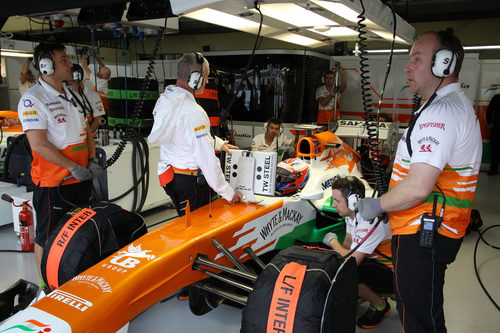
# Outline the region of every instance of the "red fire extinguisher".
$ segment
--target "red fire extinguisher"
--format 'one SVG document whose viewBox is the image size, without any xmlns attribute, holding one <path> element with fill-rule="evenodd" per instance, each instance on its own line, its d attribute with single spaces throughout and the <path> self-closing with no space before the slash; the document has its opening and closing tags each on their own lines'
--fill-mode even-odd
<svg viewBox="0 0 500 333">
<path fill-rule="evenodd" d="M 31 210 L 33 208 L 28 204 L 28 200 L 22 203 L 22 209 L 19 214 L 20 228 L 20 233 L 21 247 L 22 251 L 34 251 L 34 237 L 35 239 L 34 231 L 33 214 Z"/>
<path fill-rule="evenodd" d="M 6 194 L 1 195 L 2 199 L 11 203 L 16 207 L 23 207 L 19 214 L 20 232 L 21 247 L 22 251 L 34 251 L 34 243 L 35 237 L 33 217 L 32 208 L 29 204 L 29 201 L 25 201 L 20 205 L 15 205 L 13 198 Z"/>
</svg>

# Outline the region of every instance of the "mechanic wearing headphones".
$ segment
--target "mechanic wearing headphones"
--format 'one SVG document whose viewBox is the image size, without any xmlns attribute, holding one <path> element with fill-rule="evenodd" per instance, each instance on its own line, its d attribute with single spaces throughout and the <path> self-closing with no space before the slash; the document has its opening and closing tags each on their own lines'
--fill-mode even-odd
<svg viewBox="0 0 500 333">
<path fill-rule="evenodd" d="M 195 100 L 194 95 L 202 93 L 208 78 L 209 70 L 209 63 L 200 53 L 190 53 L 184 55 L 178 63 L 177 80 L 175 85 L 169 85 L 160 96 L 153 111 L 154 121 L 152 130 L 148 138 L 149 142 L 161 144 L 158 172 L 160 184 L 171 198 L 179 214 L 184 215 L 185 202 L 189 199 L 190 209 L 194 210 L 209 203 L 210 193 L 210 187 L 228 201 L 232 203 L 240 202 L 242 195 L 234 190 L 224 178 L 219 161 L 215 155 L 214 150 L 222 150 L 230 154 L 230 150 L 238 147 L 227 144 L 217 137 L 213 138 L 210 132 L 210 122 L 206 112 Z"/>
<path fill-rule="evenodd" d="M 330 120 L 335 120 L 341 117 L 338 109 L 339 99 L 335 99 L 336 95 L 338 98 L 345 90 L 347 86 L 347 82 L 344 71 L 337 61 L 336 68 L 340 77 L 341 81 L 339 85 L 335 82 L 335 73 L 332 69 L 326 72 L 323 77 L 324 85 L 316 89 L 316 99 L 318 102 L 318 110 L 317 125 L 327 125 Z M 335 105 L 336 101 L 338 105 Z"/>
<path fill-rule="evenodd" d="M 95 91 L 89 90 L 83 85 L 83 70 L 81 66 L 77 64 L 73 64 L 72 71 L 73 80 L 66 81 L 69 90 L 73 98 L 77 103 L 77 107 L 81 113 L 85 115 L 89 121 L 91 133 L 95 134 L 100 125 L 99 122 L 102 117 L 105 113 L 102 101 L 100 97 Z"/>
<path fill-rule="evenodd" d="M 365 187 L 357 177 L 349 176 L 344 178 L 337 178 L 332 184 L 332 207 L 336 209 L 339 215 L 345 217 L 346 225 L 346 234 L 343 244 L 339 242 L 335 233 L 329 233 L 325 235 L 323 242 L 344 257 L 361 242 L 363 243 L 350 256 L 355 258 L 358 266 L 358 294 L 359 302 L 368 301 L 370 306 L 366 313 L 357 320 L 357 325 L 364 329 L 377 327 L 390 311 L 390 305 L 385 298 L 393 293 L 393 277 L 391 257 L 391 236 L 389 225 L 381 222 L 369 237 L 362 242 L 374 225 L 361 217 L 354 207 L 358 200 L 365 197 Z"/>
<path fill-rule="evenodd" d="M 281 133 L 283 128 L 281 120 L 273 117 L 269 119 L 267 123 L 264 125 L 265 129 L 265 133 L 259 134 L 254 137 L 252 141 L 252 150 L 262 151 L 269 152 L 276 152 L 280 155 L 282 155 L 283 151 L 291 148 L 293 151 L 294 140 Z"/>
<path fill-rule="evenodd" d="M 71 207 L 67 202 L 76 204 L 87 203 L 91 197 L 91 184 L 89 180 L 102 172 L 102 168 L 94 162 L 95 154 L 95 146 L 87 122 L 82 113 L 78 111 L 76 104 L 63 82 L 72 79 L 71 69 L 72 65 L 65 52 L 65 47 L 61 44 L 47 44 L 41 43 L 35 49 L 34 55 L 37 67 L 41 75 L 39 82 L 28 90 L 22 97 L 18 105 L 18 115 L 20 119 L 33 153 L 33 160 L 31 166 L 31 175 L 35 188 L 33 196 L 33 204 L 37 218 L 35 246 L 35 255 L 39 270 L 44 245 L 51 232 L 57 225 L 60 219 Z"/>
<path fill-rule="evenodd" d="M 471 103 L 461 89 L 458 78 L 464 56 L 462 44 L 450 28 L 445 31 L 425 33 L 418 38 L 410 52 L 410 59 L 405 69 L 411 92 L 419 95 L 427 101 L 416 113 L 398 145 L 390 183 L 391 190 L 378 198 L 364 198 L 357 205 L 363 219 L 371 219 L 384 211 L 388 212 L 393 236 L 392 247 L 395 289 L 399 314 L 405 332 L 446 332 L 443 305 L 443 291 L 445 272 L 448 265 L 454 261 L 469 223 L 481 160 L 482 144 L 479 122 Z"/>
</svg>

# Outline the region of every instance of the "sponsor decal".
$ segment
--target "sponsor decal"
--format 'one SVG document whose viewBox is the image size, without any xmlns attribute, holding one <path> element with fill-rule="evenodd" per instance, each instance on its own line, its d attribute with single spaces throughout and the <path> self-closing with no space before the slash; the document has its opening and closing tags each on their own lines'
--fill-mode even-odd
<svg viewBox="0 0 500 333">
<path fill-rule="evenodd" d="M 196 135 L 196 138 L 199 139 L 208 135 L 207 133 L 202 133 L 204 134 Z"/>
<path fill-rule="evenodd" d="M 292 227 L 296 225 L 300 224 L 303 218 L 303 214 L 297 210 L 286 208 L 288 207 L 284 207 L 272 216 L 268 222 L 264 225 L 260 231 L 260 236 L 265 240 L 268 236 L 272 236 L 275 232 L 283 227 L 288 226 Z"/>
<path fill-rule="evenodd" d="M 331 185 L 336 179 L 340 177 L 340 175 L 336 175 L 323 182 L 321 185 L 322 190 L 325 190 L 331 187 Z"/>
<path fill-rule="evenodd" d="M 29 111 L 23 111 L 22 115 L 25 116 L 38 116 L 38 111 L 36 110 L 31 110 Z"/>
<path fill-rule="evenodd" d="M 93 303 L 68 292 L 56 289 L 47 296 L 47 297 L 68 305 L 68 306 L 72 307 L 77 310 L 84 312 L 89 308 L 93 306 Z"/>
<path fill-rule="evenodd" d="M 420 131 L 423 128 L 438 128 L 444 130 L 445 130 L 445 123 L 432 122 L 429 122 L 421 124 L 419 126 Z"/>
<path fill-rule="evenodd" d="M 112 293 L 112 289 L 108 281 L 104 278 L 99 276 L 89 275 L 78 275 L 71 280 L 74 281 L 81 283 L 85 283 L 88 284 L 97 289 L 102 289 L 100 290 L 104 293 Z"/>
<path fill-rule="evenodd" d="M 432 152 L 431 148 L 431 144 L 425 145 L 426 144 L 422 144 L 420 148 L 419 152 Z"/>
<path fill-rule="evenodd" d="M 194 130 L 195 132 L 206 129 L 206 125 L 200 125 L 202 126 L 195 127 Z"/>
<path fill-rule="evenodd" d="M 30 99 L 23 99 L 23 103 L 24 107 L 32 107 L 34 105 Z"/>
<path fill-rule="evenodd" d="M 426 136 L 418 140 L 418 144 L 423 144 L 425 142 L 429 142 L 435 144 L 435 145 L 439 145 L 440 143 L 438 140 L 431 136 Z"/>
<path fill-rule="evenodd" d="M 242 138 L 251 138 L 252 136 L 250 134 L 246 133 L 236 133 L 235 137 Z M 253 145 L 253 142 L 252 143 Z"/>
<path fill-rule="evenodd" d="M 64 107 L 62 106 L 57 106 L 59 107 L 49 108 L 50 113 L 51 112 L 52 112 L 60 110 L 64 110 Z"/>
<path fill-rule="evenodd" d="M 132 243 L 127 247 L 127 251 L 120 251 L 109 261 L 114 265 L 104 264 L 101 266 L 107 268 L 115 270 L 123 273 L 127 271 L 126 269 L 129 269 L 135 268 L 137 265 L 141 263 L 141 259 L 146 259 L 149 261 L 155 259 L 155 255 L 147 253 L 152 251 L 150 250 L 141 250 L 142 243 L 135 247 Z M 120 268 L 118 267 L 115 269 L 113 265 L 119 266 L 124 268 L 125 270 L 117 270 Z"/>
<path fill-rule="evenodd" d="M 366 126 L 365 121 L 344 120 L 340 120 L 339 122 L 339 126 L 352 127 L 364 127 Z M 379 128 L 386 128 L 387 126 L 388 125 L 380 121 L 379 126 Z"/>
<path fill-rule="evenodd" d="M 260 172 L 259 173 L 263 171 L 263 175 L 259 174 L 255 177 L 259 180 L 263 179 L 262 182 L 262 191 L 267 192 L 271 183 L 270 181 L 271 173 L 271 156 L 266 156 L 264 159 L 264 168 L 260 167 L 262 166 L 257 167 L 257 172 Z"/>
<path fill-rule="evenodd" d="M 53 105 L 59 105 L 62 103 L 59 101 L 54 101 L 50 102 L 44 104 L 48 107 L 49 107 Z"/>
<path fill-rule="evenodd" d="M 21 324 L 17 324 L 6 328 L 6 329 L 0 331 L 0 333 L 5 332 L 15 332 L 14 329 L 25 332 L 35 332 L 40 333 L 51 332 L 52 330 L 51 326 L 43 323 L 39 321 L 32 319 L 30 319 L 25 321 Z"/>
<path fill-rule="evenodd" d="M 23 119 L 23 123 L 28 122 L 37 122 L 40 120 L 37 118 L 29 118 L 27 119 Z"/>
<path fill-rule="evenodd" d="M 57 123 L 59 124 L 66 123 L 66 119 L 63 117 L 58 117 L 57 119 Z"/>
</svg>

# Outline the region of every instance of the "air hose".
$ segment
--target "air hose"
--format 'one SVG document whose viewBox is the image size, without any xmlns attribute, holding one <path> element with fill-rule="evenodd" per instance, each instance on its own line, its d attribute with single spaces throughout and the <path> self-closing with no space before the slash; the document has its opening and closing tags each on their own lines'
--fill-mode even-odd
<svg viewBox="0 0 500 333">
<path fill-rule="evenodd" d="M 136 103 L 134 108 L 130 115 L 130 123 L 133 124 L 138 118 L 141 113 L 142 109 L 147 93 L 154 70 L 155 58 L 156 58 L 165 29 L 165 27 L 158 30 L 157 38 L 154 46 L 153 53 L 150 59 L 146 73 L 146 74 L 142 82 L 139 101 Z M 139 135 L 135 131 L 132 126 L 126 126 L 125 133 L 118 145 L 115 151 L 110 158 L 106 161 L 106 168 L 112 165 L 119 157 L 123 151 L 129 138 Z"/>
<path fill-rule="evenodd" d="M 299 73 L 297 89 L 296 93 L 297 99 L 297 123 L 302 123 L 303 121 L 304 99 L 305 94 L 306 74 L 307 59 L 306 54 L 306 49 L 304 49 L 304 53 L 302 59 L 302 67 L 300 73 Z"/>
<path fill-rule="evenodd" d="M 376 183 L 375 190 L 378 192 L 379 196 L 383 194 L 387 191 L 387 186 L 383 168 L 382 167 L 380 155 L 381 155 L 378 145 L 379 139 L 378 117 L 380 112 L 385 86 L 391 65 L 392 55 L 392 51 L 387 67 L 386 74 L 377 112 L 373 112 L 372 99 L 370 89 L 370 80 L 368 65 L 368 59 L 365 55 L 366 39 L 366 26 L 363 22 L 367 19 L 364 16 L 365 8 L 362 0 L 360 0 L 362 11 L 359 16 L 358 27 L 359 35 L 358 33 L 359 43 L 358 41 L 360 64 L 362 97 L 363 101 L 363 107 L 365 115 L 365 122 L 367 131 L 369 150 L 372 157 L 372 163 L 375 175 Z M 394 22 L 394 33 L 396 28 L 396 20 L 394 10 L 392 10 Z M 393 36 L 393 46 L 394 44 L 394 34 Z"/>
</svg>

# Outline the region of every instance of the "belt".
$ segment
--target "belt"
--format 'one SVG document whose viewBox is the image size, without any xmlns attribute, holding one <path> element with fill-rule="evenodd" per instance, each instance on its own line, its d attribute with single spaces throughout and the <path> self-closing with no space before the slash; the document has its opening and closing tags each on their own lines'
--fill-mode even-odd
<svg viewBox="0 0 500 333">
<path fill-rule="evenodd" d="M 175 174 L 179 174 L 193 176 L 198 176 L 198 169 L 194 170 L 188 169 L 180 169 L 173 166 L 172 167 Z"/>
</svg>

